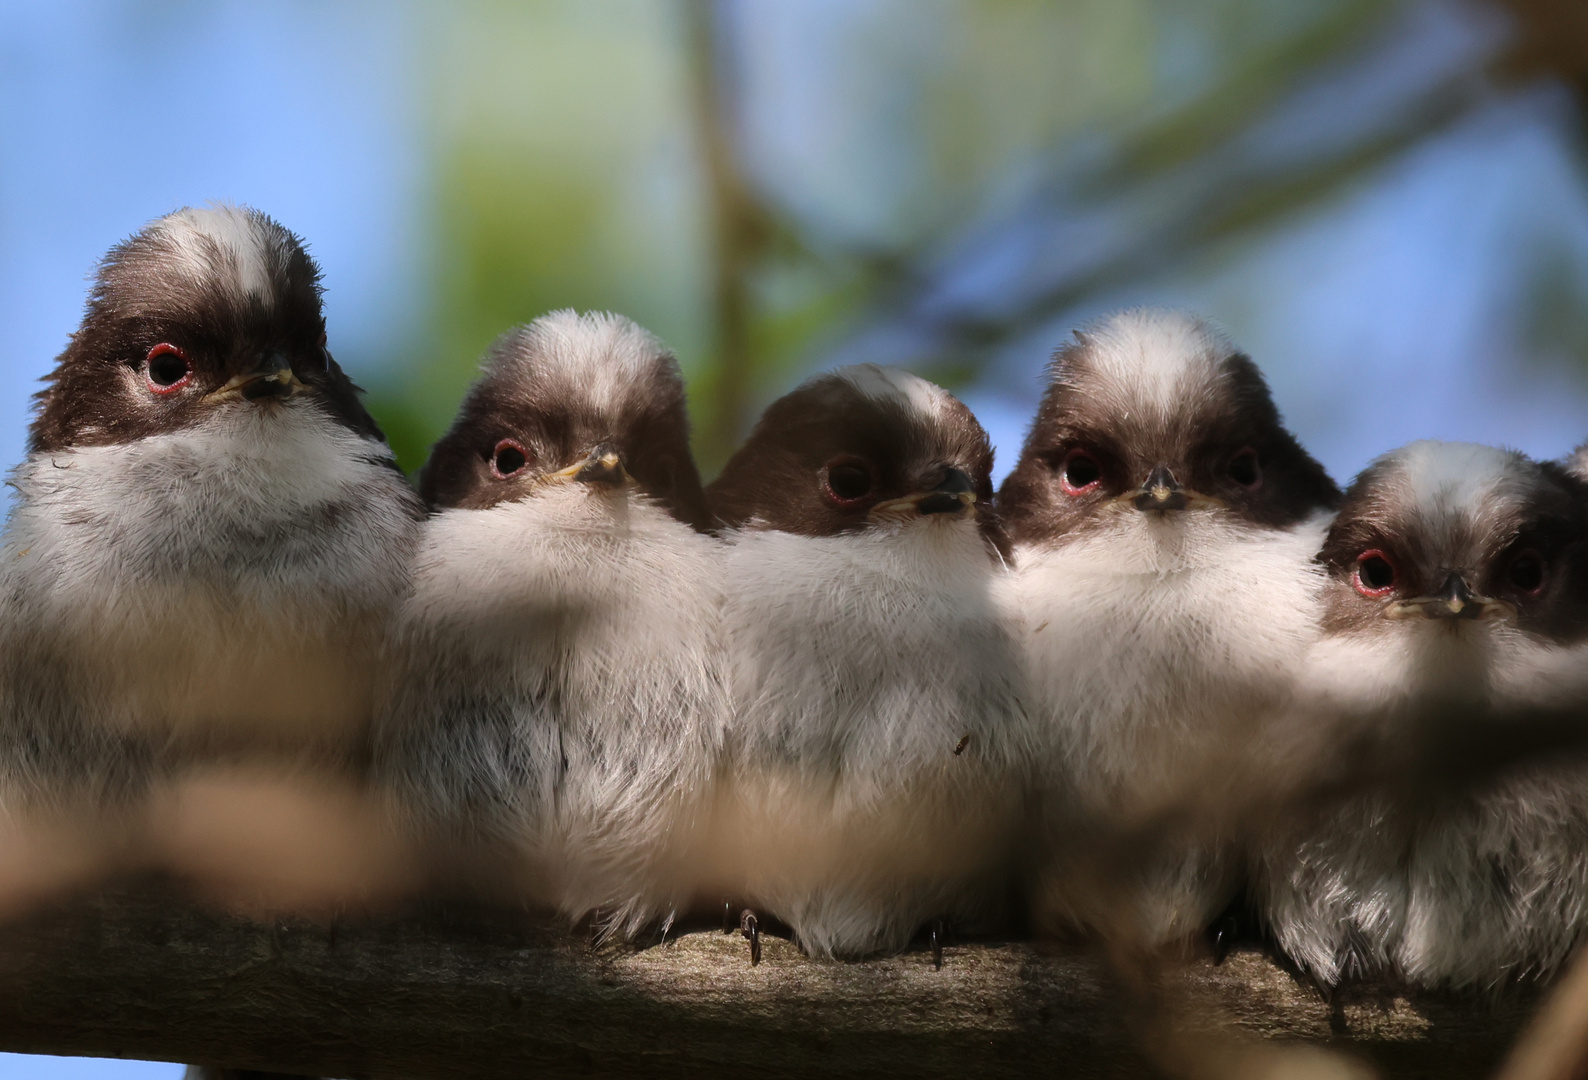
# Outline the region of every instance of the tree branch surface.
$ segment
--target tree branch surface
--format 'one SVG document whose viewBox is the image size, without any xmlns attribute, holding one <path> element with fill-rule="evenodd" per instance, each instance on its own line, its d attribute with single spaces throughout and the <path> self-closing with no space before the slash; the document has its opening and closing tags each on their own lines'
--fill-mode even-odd
<svg viewBox="0 0 1588 1080">
<path fill-rule="evenodd" d="M 139 884 L 69 901 L 0 927 L 0 1050 L 156 1059 L 327 1076 L 387 1078 L 628 1077 L 971 1077 L 1152 1075 L 1137 1010 L 1094 958 L 1029 943 L 954 944 L 937 972 L 926 949 L 863 964 L 815 961 L 781 939 L 766 938 L 763 963 L 751 968 L 744 939 L 714 929 L 689 932 L 652 947 L 602 946 L 563 927 L 477 912 L 364 916 L 331 924 L 255 920 L 198 906 L 162 887 Z M 1353 989 L 1328 1001 L 1255 953 L 1237 953 L 1220 966 L 1196 959 L 1164 973 L 1164 992 L 1178 1002 L 1178 1022 L 1271 1040 L 1315 1042 L 1355 1055 L 1387 1076 L 1456 1078 L 1491 1074 L 1533 1010 L 1538 995 L 1406 996 L 1383 988 Z"/>
</svg>

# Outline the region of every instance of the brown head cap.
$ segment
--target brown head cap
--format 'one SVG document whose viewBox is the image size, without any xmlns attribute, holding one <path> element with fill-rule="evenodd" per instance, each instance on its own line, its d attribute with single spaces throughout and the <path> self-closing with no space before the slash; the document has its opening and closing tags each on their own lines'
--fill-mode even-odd
<svg viewBox="0 0 1588 1080">
<path fill-rule="evenodd" d="M 1284 529 L 1340 502 L 1338 487 L 1284 426 L 1257 365 L 1201 320 L 1172 311 L 1125 311 L 1075 334 L 1076 340 L 1058 349 L 1050 366 L 1050 381 L 1017 465 L 1000 490 L 999 507 L 1014 542 L 1040 543 L 1095 525 L 1110 504 L 1128 503 L 1143 511 L 1173 513 L 1196 507 L 1215 508 L 1261 527 Z"/>
<path fill-rule="evenodd" d="M 182 210 L 156 221 L 110 251 L 99 268 L 83 322 L 37 396 L 40 410 L 30 428 L 29 451 L 53 451 L 75 446 L 114 445 L 201 425 L 226 409 L 269 408 L 289 397 L 312 402 L 334 419 L 365 436 L 380 440 L 382 433 L 359 401 L 359 392 L 327 352 L 318 270 L 299 238 L 259 211 L 226 205 Z"/>
<path fill-rule="evenodd" d="M 801 535 L 826 536 L 861 530 L 874 523 L 878 515 L 972 514 L 988 542 L 1001 549 L 1004 538 L 990 504 L 993 452 L 985 432 L 967 407 L 941 388 L 900 370 L 858 364 L 811 380 L 772 404 L 707 493 L 713 513 L 724 527 L 774 529 Z"/>
<path fill-rule="evenodd" d="M 654 337 L 629 320 L 612 314 L 558 311 L 503 335 L 489 350 L 481 377 L 470 389 L 450 430 L 435 446 L 420 476 L 422 496 L 431 507 L 480 509 L 531 496 L 554 474 L 601 483 L 631 483 L 691 527 L 705 529 L 707 513 L 696 466 L 691 453 L 684 387 L 676 359 Z"/>
</svg>

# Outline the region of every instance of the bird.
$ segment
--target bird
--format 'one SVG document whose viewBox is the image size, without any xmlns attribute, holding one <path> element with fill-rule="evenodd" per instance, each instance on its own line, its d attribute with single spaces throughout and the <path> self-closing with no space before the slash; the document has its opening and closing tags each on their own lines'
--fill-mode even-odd
<svg viewBox="0 0 1588 1080">
<path fill-rule="evenodd" d="M 1561 463 L 1570 473 L 1580 479 L 1588 480 L 1588 441 L 1577 447 Z"/>
<path fill-rule="evenodd" d="M 1320 637 L 1310 651 L 1297 716 L 1305 726 L 1348 733 L 1360 726 L 1421 762 L 1452 741 L 1478 711 L 1588 705 L 1588 485 L 1556 463 L 1533 461 L 1519 452 L 1468 443 L 1419 441 L 1378 458 L 1353 482 L 1319 556 L 1328 573 Z M 1580 762 L 1535 758 L 1502 773 L 1486 786 L 1458 784 L 1364 790 L 1321 816 L 1273 832 L 1259 850 L 1258 902 L 1280 952 L 1325 987 L 1350 977 L 1389 978 L 1420 986 L 1480 987 L 1556 970 L 1588 926 L 1588 774 Z"/>
<path fill-rule="evenodd" d="M 563 310 L 509 331 L 492 344 L 478 378 L 421 472 L 421 493 L 433 512 L 424 532 L 412 591 L 393 625 L 395 683 L 377 725 L 376 768 L 405 821 L 508 871 L 480 888 L 501 888 L 574 921 L 588 918 L 597 937 L 632 937 L 654 923 L 666 928 L 692 901 L 691 863 L 720 751 L 725 706 L 718 639 L 721 544 L 706 533 L 707 511 L 690 444 L 684 388 L 677 359 L 647 331 L 620 315 Z"/>
<path fill-rule="evenodd" d="M 0 769 L 19 804 L 55 805 L 67 800 L 112 807 L 146 792 L 152 782 L 195 761 L 263 757 L 356 772 L 366 753 L 386 621 L 409 584 L 411 554 L 424 510 L 353 384 L 328 351 L 319 270 L 301 239 L 259 210 L 227 204 L 183 208 L 154 221 L 111 249 L 97 268 L 84 317 L 38 393 L 24 460 L 10 474 L 15 496 L 0 543 Z"/>
<path fill-rule="evenodd" d="M 900 951 L 922 929 L 947 918 L 965 930 L 996 924 L 1006 904 L 1009 859 L 1026 797 L 1025 771 L 1031 748 L 1020 705 L 1017 655 L 991 595 L 1004 563 L 1004 538 L 991 504 L 993 448 L 970 410 L 940 387 L 902 371 L 863 363 L 814 377 L 769 406 L 706 494 L 727 548 L 723 626 L 732 709 L 717 819 L 716 850 L 728 857 L 727 891 L 744 899 L 753 918 L 779 920 L 808 955 L 854 957 Z M 943 937 L 933 935 L 938 964 Z"/>
<path fill-rule="evenodd" d="M 1124 935 L 1153 947 L 1192 940 L 1238 895 L 1238 858 L 1212 839 L 1141 842 L 1154 853 L 1121 860 L 1122 837 L 1148 837 L 1147 827 L 1212 796 L 1216 780 L 1284 697 L 1317 626 L 1314 609 L 1321 580 L 1313 559 L 1340 495 L 1336 484 L 1284 426 L 1259 368 L 1221 333 L 1191 313 L 1136 308 L 1102 318 L 1056 350 L 1048 371 L 1048 383 L 1020 456 L 997 496 L 1016 564 L 1001 593 L 1023 655 L 1028 701 L 1044 741 L 1038 753 L 1038 820 L 1027 868 L 1032 919 L 1043 933 Z M 1101 866 L 1077 839 L 1089 839 L 1109 864 Z"/>
</svg>

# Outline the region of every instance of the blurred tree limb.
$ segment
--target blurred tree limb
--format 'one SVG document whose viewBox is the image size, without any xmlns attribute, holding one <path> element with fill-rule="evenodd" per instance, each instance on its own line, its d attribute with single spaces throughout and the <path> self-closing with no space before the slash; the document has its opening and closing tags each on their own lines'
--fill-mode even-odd
<svg viewBox="0 0 1588 1080">
<path fill-rule="evenodd" d="M 1084 159 L 1053 153 L 1046 178 L 1020 207 L 1000 220 L 921 237 L 917 245 L 886 254 L 855 253 L 876 270 L 873 295 L 857 321 L 858 341 L 879 332 L 883 341 L 906 341 L 888 359 L 949 380 L 974 374 L 1000 348 L 1094 298 L 1151 278 L 1238 237 L 1261 234 L 1334 197 L 1348 185 L 1446 132 L 1514 87 L 1549 82 L 1568 87 L 1580 103 L 1588 89 L 1588 8 L 1575 0 L 1503 0 L 1466 9 L 1500 11 L 1510 24 L 1492 47 L 1475 49 L 1425 80 L 1408 100 L 1382 100 L 1354 135 L 1276 154 L 1264 149 L 1295 105 L 1376 65 L 1381 73 L 1398 69 L 1391 45 L 1416 36 L 1415 24 L 1397 24 L 1418 6 L 1346 0 L 1291 34 L 1253 52 L 1199 95 L 1123 133 Z M 998 244 L 1043 252 L 1004 286 L 983 286 L 982 295 L 968 295 L 951 285 L 956 268 L 983 258 L 998 263 Z"/>
<path fill-rule="evenodd" d="M 604 21 L 541 12 L 508 18 L 504 6 L 485 0 L 449 56 L 533 54 L 538 63 L 468 63 L 468 77 L 440 79 L 447 116 L 463 118 L 447 134 L 438 182 L 437 296 L 432 348 L 419 349 L 408 371 L 376 387 L 375 405 L 410 468 L 444 425 L 482 347 L 498 332 L 551 306 L 616 307 L 650 325 L 680 349 L 698 416 L 698 451 L 708 474 L 733 450 L 761 402 L 814 362 L 837 357 L 902 363 L 954 386 L 974 379 L 1003 346 L 1100 297 L 1183 267 L 1225 244 L 1252 239 L 1336 198 L 1353 183 L 1435 139 L 1517 86 L 1558 83 L 1581 97 L 1588 82 L 1588 8 L 1577 0 L 1490 0 L 1486 3 L 1343 0 L 1313 6 L 1240 46 L 1208 52 L 1209 70 L 1175 93 L 1126 94 L 1137 58 L 1159 79 L 1148 35 L 1187 32 L 1123 6 L 1095 23 L 1016 19 L 1022 5 L 965 3 L 921 14 L 927 31 L 889 25 L 908 9 L 880 7 L 836 34 L 879 34 L 873 77 L 904 98 L 880 95 L 862 153 L 904 159 L 917 143 L 930 147 L 942 174 L 904 176 L 895 202 L 912 207 L 894 230 L 846 223 L 829 202 L 788 197 L 786 179 L 760 175 L 745 130 L 745 95 L 775 92 L 742 68 L 761 54 L 743 23 L 765 14 L 718 0 L 612 7 Z M 1075 54 L 1060 37 L 1014 51 L 1007 71 L 976 75 L 1003 53 L 979 51 L 1006 21 L 1037 34 L 1102 27 L 1133 43 L 1118 73 L 1104 64 L 1088 77 L 1116 89 L 1108 108 L 1077 107 L 1045 127 L 1040 104 L 1066 85 L 1031 74 Z M 1219 14 L 1250 22 L 1280 6 L 1256 0 L 1177 13 L 1204 33 L 1230 36 Z M 636 175 L 678 185 L 690 195 L 666 214 L 634 193 Z M 935 34 L 939 82 L 905 79 L 933 54 L 885 44 Z M 1007 128 L 1035 141 L 977 135 Z M 1108 37 L 1083 55 L 1111 57 Z M 841 63 L 843 48 L 810 63 Z M 1039 118 L 999 125 L 1013 113 Z"/>
<path fill-rule="evenodd" d="M 592 948 L 589 938 L 520 914 L 437 910 L 347 918 L 329 925 L 297 919 L 260 922 L 219 913 L 147 878 L 57 904 L 38 903 L 0 925 L 0 1048 L 28 1052 L 149 1057 L 311 1075 L 389 1077 L 634 1076 L 885 1076 L 1157 1075 L 1183 1078 L 1359 1077 L 1373 1064 L 1393 1077 L 1489 1076 L 1533 1007 L 1532 987 L 1455 996 L 1353 984 L 1326 999 L 1257 954 L 1238 954 L 1222 966 L 1132 949 L 1125 925 L 1103 958 L 1026 942 L 954 946 L 938 972 L 924 950 L 866 963 L 814 962 L 772 939 L 760 967 L 749 966 L 743 941 L 717 931 L 687 933 L 647 948 Z M 1210 755 L 1208 784 L 1157 822 L 1096 824 L 1077 841 L 1098 851 L 1091 877 L 1105 891 L 1174 829 L 1228 835 L 1285 826 L 1365 791 L 1388 791 L 1418 802 L 1480 789 L 1533 762 L 1566 763 L 1586 750 L 1581 712 L 1573 706 L 1459 710 L 1448 704 L 1386 724 L 1378 713 L 1286 727 L 1298 739 L 1288 755 Z M 248 911 L 243 892 L 262 890 L 278 903 L 323 910 L 334 893 L 366 904 L 398 851 L 352 874 L 344 864 L 381 829 L 360 801 L 299 783 L 269 784 L 200 771 L 150 827 L 160 842 L 150 862 Z M 1511 1059 L 1509 1080 L 1563 1077 L 1579 1062 L 1588 1009 L 1574 970 Z M 301 847 L 318 837 L 324 848 L 282 880 Z M 343 836 L 325 848 L 323 832 L 340 820 Z M 72 866 L 62 885 L 85 880 Z"/>
<path fill-rule="evenodd" d="M 863 324 L 907 324 L 922 341 L 918 354 L 894 361 L 929 369 L 979 367 L 992 351 L 1094 295 L 1137 282 L 1231 237 L 1262 230 L 1322 201 L 1371 169 L 1442 131 L 1486 98 L 1480 72 L 1460 67 L 1425 88 L 1417 99 L 1362 135 L 1290 159 L 1265 157 L 1255 133 L 1276 123 L 1290 102 L 1363 59 L 1406 5 L 1352 0 L 1248 56 L 1200 94 L 1120 135 L 1104 151 L 1078 163 L 1061 152 L 1051 155 L 1048 179 L 1035 185 L 1033 195 L 1004 222 L 982 225 L 971 240 L 941 234 L 875 264 L 894 269 L 891 285 L 884 274 Z M 1056 268 L 1033 267 L 1015 291 L 973 304 L 944 299 L 941 268 L 962 260 L 990 235 L 1054 233 L 1051 223 L 1067 224 L 1083 241 L 1109 234 L 1108 243 L 1084 243 L 1062 255 Z M 1056 232 L 1049 245 L 1066 245 L 1068 236 Z"/>
<path fill-rule="evenodd" d="M 62 905 L 0 929 L 0 1047 L 14 1051 L 174 1059 L 320 1075 L 385 1077 L 658 1076 L 842 1076 L 1205 1075 L 1214 1062 L 1222 1075 L 1349 1075 L 1361 1071 L 1332 1055 L 1286 1053 L 1285 1040 L 1307 1040 L 1376 1061 L 1397 1077 L 1485 1076 L 1525 1017 L 1526 1002 L 1403 997 L 1378 987 L 1353 991 L 1326 1002 L 1256 955 L 1237 955 L 1220 968 L 1200 961 L 1169 968 L 1160 978 L 1181 997 L 1205 1003 L 1213 1012 L 1185 1013 L 1148 1045 L 1133 1027 L 1122 996 L 1095 961 L 1020 944 L 954 947 L 938 973 L 924 951 L 858 965 L 810 961 L 780 940 L 769 941 L 762 966 L 750 968 L 742 940 L 713 931 L 691 933 L 646 950 L 593 950 L 585 939 L 560 928 L 479 915 L 381 918 L 327 927 L 297 921 L 261 924 L 192 907 L 155 885 L 141 885 Z"/>
<path fill-rule="evenodd" d="M 773 231 L 766 212 L 745 179 L 740 164 L 735 120 L 729 102 L 734 83 L 730 51 L 719 26 L 722 16 L 717 0 L 687 0 L 688 52 L 697 132 L 709 194 L 712 266 L 710 296 L 713 328 L 712 357 L 702 376 L 709 405 L 706 421 L 697 437 L 698 453 L 708 470 L 713 470 L 736 448 L 747 427 L 756 358 L 753 354 L 752 323 L 756 316 L 751 275 L 768 247 Z"/>
</svg>

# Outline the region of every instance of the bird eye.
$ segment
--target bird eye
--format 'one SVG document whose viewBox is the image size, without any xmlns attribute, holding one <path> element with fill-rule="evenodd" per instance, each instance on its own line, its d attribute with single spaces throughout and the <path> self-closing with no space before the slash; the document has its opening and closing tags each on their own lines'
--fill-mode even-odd
<svg viewBox="0 0 1588 1080">
<path fill-rule="evenodd" d="M 511 439 L 503 439 L 496 444 L 492 454 L 491 464 L 493 475 L 504 480 L 514 475 L 526 467 L 529 461 L 529 454 L 521 444 Z"/>
<path fill-rule="evenodd" d="M 837 458 L 827 464 L 822 471 L 823 494 L 829 502 L 839 505 L 853 504 L 867 497 L 872 491 L 874 483 L 871 471 L 867 464 L 858 458 L 845 456 Z"/>
<path fill-rule="evenodd" d="M 1535 550 L 1529 549 L 1521 552 L 1511 561 L 1506 571 L 1506 581 L 1523 594 L 1536 595 L 1541 592 L 1545 581 L 1545 566 L 1542 558 Z"/>
<path fill-rule="evenodd" d="M 1231 458 L 1226 467 L 1227 476 L 1237 484 L 1248 489 L 1255 489 L 1261 485 L 1262 475 L 1258 455 L 1254 449 L 1248 447 L 1243 449 Z"/>
<path fill-rule="evenodd" d="M 1358 556 L 1353 574 L 1353 583 L 1358 592 L 1369 598 L 1379 598 L 1385 596 L 1393 589 L 1398 575 L 1394 563 L 1379 549 L 1369 549 Z"/>
<path fill-rule="evenodd" d="M 1062 461 L 1059 468 L 1060 487 L 1067 495 L 1078 496 L 1089 493 L 1099 486 L 1102 476 L 1102 468 L 1097 459 L 1087 451 L 1077 449 L 1069 452 Z"/>
<path fill-rule="evenodd" d="M 191 374 L 191 369 L 186 353 L 177 346 L 167 343 L 160 343 L 151 348 L 147 355 L 145 367 L 146 382 L 150 390 L 157 394 L 170 394 L 186 384 Z"/>
</svg>

